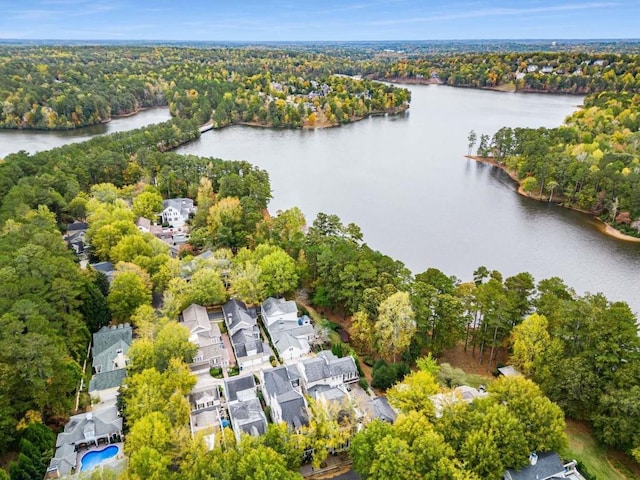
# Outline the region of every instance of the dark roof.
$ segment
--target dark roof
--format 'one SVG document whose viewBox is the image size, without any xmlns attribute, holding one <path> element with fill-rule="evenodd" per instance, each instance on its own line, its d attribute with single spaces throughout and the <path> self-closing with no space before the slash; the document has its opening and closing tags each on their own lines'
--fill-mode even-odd
<svg viewBox="0 0 640 480">
<path fill-rule="evenodd" d="M 308 415 L 303 397 L 295 391 L 291 391 L 279 397 L 278 399 L 282 412 L 282 419 L 292 428 L 297 430 L 303 426 L 308 425 Z"/>
<path fill-rule="evenodd" d="M 243 322 L 253 326 L 256 324 L 256 316 L 249 311 L 244 303 L 236 299 L 232 299 L 225 303 L 222 307 L 226 322 L 229 330 L 234 330 Z"/>
<path fill-rule="evenodd" d="M 564 466 L 557 453 L 554 452 L 538 453 L 535 465 L 529 465 L 518 471 L 511 469 L 507 470 L 504 476 L 506 479 L 513 480 L 545 480 L 550 479 L 564 471 Z"/>
<path fill-rule="evenodd" d="M 320 357 L 316 357 L 314 358 L 305 360 L 302 362 L 304 367 L 305 375 L 308 381 L 313 382 L 330 377 L 327 365 L 324 359 Z"/>
<path fill-rule="evenodd" d="M 252 374 L 250 375 L 239 376 L 227 379 L 224 380 L 225 386 L 226 396 L 227 402 L 237 401 L 237 392 L 243 391 L 251 389 L 255 389 L 256 385 L 254 376 Z"/>
<path fill-rule="evenodd" d="M 293 390 L 292 388 L 287 367 L 281 366 L 281 367 L 270 369 L 264 371 L 264 383 L 263 387 L 267 390 L 268 394 L 277 396 Z"/>
<path fill-rule="evenodd" d="M 100 263 L 91 264 L 90 266 L 95 270 L 105 273 L 110 273 L 114 271 L 115 270 L 114 265 L 110 262 L 98 262 Z"/>
<path fill-rule="evenodd" d="M 82 222 L 76 222 L 68 224 L 67 225 L 67 232 L 78 231 L 87 230 L 89 227 L 88 223 Z"/>
</svg>

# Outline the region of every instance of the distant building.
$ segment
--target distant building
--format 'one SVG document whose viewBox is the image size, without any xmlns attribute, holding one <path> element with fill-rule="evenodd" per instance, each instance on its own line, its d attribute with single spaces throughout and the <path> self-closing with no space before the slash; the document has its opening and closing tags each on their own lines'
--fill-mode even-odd
<svg viewBox="0 0 640 480">
<path fill-rule="evenodd" d="M 174 199 L 168 199 L 163 201 L 163 210 L 161 215 L 162 217 L 163 223 L 167 223 L 177 229 L 181 229 L 189 219 L 190 215 L 196 212 L 193 200 L 186 198 L 176 198 Z"/>
</svg>

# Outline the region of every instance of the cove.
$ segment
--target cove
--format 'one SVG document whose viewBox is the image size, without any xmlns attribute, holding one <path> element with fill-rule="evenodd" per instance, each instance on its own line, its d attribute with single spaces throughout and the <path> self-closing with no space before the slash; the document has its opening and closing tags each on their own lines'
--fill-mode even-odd
<svg viewBox="0 0 640 480">
<path fill-rule="evenodd" d="M 0 129 L 0 159 L 10 153 L 14 153 L 22 150 L 31 153 L 48 150 L 71 143 L 86 141 L 95 136 L 131 130 L 155 123 L 161 123 L 171 118 L 168 107 L 157 107 L 141 111 L 134 115 L 116 118 L 105 124 L 86 127 L 73 130 L 44 131 L 32 130 L 8 130 Z"/>
<path fill-rule="evenodd" d="M 556 127 L 582 103 L 582 97 L 507 93 L 440 86 L 410 86 L 413 96 L 410 110 L 397 116 L 375 117 L 337 128 L 314 130 L 279 130 L 239 126 L 205 133 L 200 139 L 177 149 L 179 153 L 248 161 L 267 170 L 270 175 L 274 197 L 270 205 L 271 213 L 298 205 L 311 223 L 318 212 L 335 213 L 346 223 L 354 222 L 361 227 L 370 246 L 402 261 L 416 274 L 432 266 L 466 281 L 471 279 L 473 270 L 482 265 L 499 270 L 506 276 L 527 270 L 538 280 L 554 276 L 560 277 L 580 294 L 603 292 L 610 300 L 626 300 L 637 314 L 640 309 L 640 246 L 608 237 L 600 232 L 596 223 L 589 216 L 519 196 L 515 190 L 515 185 L 504 172 L 465 158 L 469 130 L 491 135 L 501 127 Z"/>
</svg>

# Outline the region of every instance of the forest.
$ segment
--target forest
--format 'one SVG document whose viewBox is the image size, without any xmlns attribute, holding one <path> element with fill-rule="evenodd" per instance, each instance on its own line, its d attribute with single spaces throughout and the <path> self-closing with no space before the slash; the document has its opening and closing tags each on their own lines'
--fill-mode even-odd
<svg viewBox="0 0 640 480">
<path fill-rule="evenodd" d="M 126 385 L 118 401 L 127 429 L 125 479 L 298 478 L 303 458 L 318 467 L 331 449 L 350 439 L 353 468 L 365 478 L 435 478 L 500 479 L 505 468 L 522 468 L 532 451 L 566 451 L 565 417 L 588 423 L 601 445 L 625 452 L 640 462 L 640 344 L 636 317 L 625 302 L 611 302 L 602 295 L 579 295 L 560 278 L 534 279 L 527 271 L 508 277 L 481 265 L 466 282 L 431 267 L 415 275 L 400 262 L 368 246 L 358 225 L 344 223 L 335 215 L 321 212 L 310 224 L 298 208 L 268 214 L 271 192 L 268 173 L 245 162 L 176 154 L 170 150 L 199 136 L 199 125 L 210 119 L 219 126 L 240 121 L 274 125 L 301 126 L 316 112 L 334 124 L 407 103 L 406 90 L 332 74 L 399 76 L 394 55 L 348 58 L 323 52 L 256 51 L 129 47 L 1 47 L 0 115 L 8 128 L 66 128 L 103 121 L 115 112 L 124 113 L 157 104 L 168 104 L 176 118 L 164 123 L 33 154 L 17 152 L 0 161 L 0 454 L 13 458 L 7 473 L 0 467 L 0 479 L 23 480 L 42 477 L 53 451 L 52 430 L 58 431 L 73 408 L 91 333 L 106 324 L 130 322 L 136 331 Z M 191 302 L 214 307 L 233 297 L 254 305 L 273 295 L 291 298 L 302 291 L 310 306 L 342 315 L 349 327 L 350 342 L 325 346 L 373 366 L 373 386 L 385 391 L 400 415 L 393 426 L 375 421 L 363 429 L 312 403 L 313 420 L 303 432 L 291 432 L 283 425 L 270 425 L 264 436 L 233 441 L 233 434 L 211 450 L 190 434 L 187 395 L 195 382 L 187 364 L 193 357 L 193 345 L 175 319 Z M 482 135 L 478 151 L 516 171 L 526 191 L 592 212 L 631 231 L 639 218 L 637 94 L 620 80 L 635 67 L 635 56 L 589 54 L 570 52 L 554 68 L 570 69 L 580 64 L 594 92 L 564 126 L 552 130 L 502 129 L 492 138 Z M 491 381 L 486 399 L 450 405 L 437 415 L 430 397 L 462 383 L 437 358 L 457 344 L 481 363 L 493 366 L 505 355 L 526 377 Z M 190 221 L 190 240 L 173 259 L 166 243 L 136 228 L 137 217 L 158 218 L 164 198 L 193 198 L 199 209 Z M 91 261 L 111 261 L 117 269 L 112 283 L 93 269 L 83 269 L 61 237 L 67 223 L 86 220 Z M 41 116 L 61 96 L 72 99 L 44 123 Z M 407 59 L 407 64 L 431 78 L 430 60 Z M 532 58 L 538 66 L 551 61 L 551 54 L 528 53 L 508 61 Z M 287 99 L 308 98 L 315 91 L 310 105 L 294 111 Z M 600 67 L 615 69 L 615 76 L 596 86 Z M 506 55 L 489 54 L 486 61 L 506 65 Z M 460 71 L 463 56 L 441 59 Z M 195 260 L 196 254 L 211 249 L 214 260 Z M 162 308 L 152 308 L 153 295 L 162 298 Z M 267 117 L 260 112 L 270 95 Z M 442 66 L 439 80 L 450 79 Z M 314 450 L 311 460 L 302 454 Z"/>
<path fill-rule="evenodd" d="M 515 175 L 525 193 L 538 199 L 557 203 L 595 215 L 625 234 L 640 237 L 640 141 L 638 109 L 640 98 L 639 94 L 603 92 L 586 97 L 584 108 L 572 114 L 560 128 L 520 129 L 502 128 L 490 138 L 487 134 L 480 137 L 477 152 L 480 157 L 490 157 Z M 475 146 L 474 133 L 469 147 Z"/>
<path fill-rule="evenodd" d="M 337 125 L 357 120 L 374 113 L 397 112 L 407 108 L 411 97 L 406 89 L 367 80 L 355 80 L 345 76 L 358 73 L 348 58 L 326 53 L 253 49 L 215 49 L 211 50 L 161 47 L 82 47 L 78 48 L 5 46 L 0 48 L 0 128 L 67 129 L 103 123 L 115 116 L 135 113 L 141 109 L 160 105 L 169 106 L 172 115 L 204 124 L 210 120 L 216 128 L 238 123 L 291 128 Z"/>
</svg>

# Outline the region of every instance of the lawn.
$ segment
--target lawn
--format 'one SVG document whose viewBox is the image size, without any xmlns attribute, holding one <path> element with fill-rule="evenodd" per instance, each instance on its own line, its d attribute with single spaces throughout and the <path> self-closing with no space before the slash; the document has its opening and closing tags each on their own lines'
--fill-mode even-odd
<svg viewBox="0 0 640 480">
<path fill-rule="evenodd" d="M 567 420 L 567 432 L 569 443 L 568 450 L 561 455 L 567 460 L 575 459 L 584 464 L 591 475 L 595 475 L 598 480 L 619 480 L 640 479 L 640 467 L 624 454 L 611 451 L 597 444 L 588 426 L 583 423 Z"/>
</svg>

